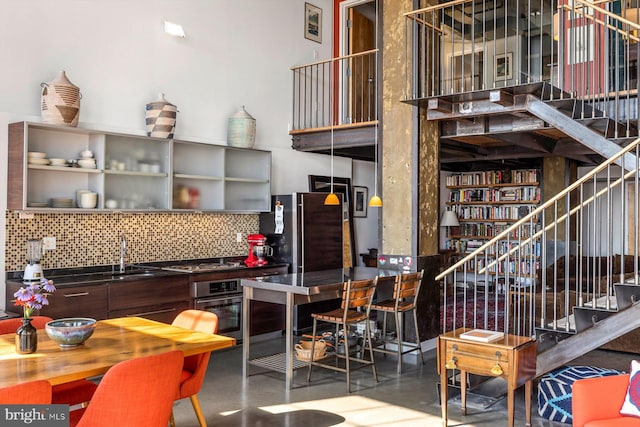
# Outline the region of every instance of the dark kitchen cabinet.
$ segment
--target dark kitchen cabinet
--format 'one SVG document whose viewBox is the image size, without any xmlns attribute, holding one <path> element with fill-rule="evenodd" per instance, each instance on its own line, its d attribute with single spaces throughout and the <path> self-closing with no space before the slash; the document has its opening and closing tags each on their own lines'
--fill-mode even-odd
<svg viewBox="0 0 640 427">
<path fill-rule="evenodd" d="M 152 279 L 128 280 L 120 282 L 111 282 L 109 286 L 109 318 L 129 316 L 138 316 L 170 324 L 180 312 L 191 307 L 191 298 L 189 290 L 189 275 L 172 275 L 164 277 L 156 277 Z"/>
<path fill-rule="evenodd" d="M 65 287 L 59 288 L 52 294 L 48 296 L 49 305 L 40 310 L 39 314 L 56 319 L 72 317 L 87 317 L 99 320 L 106 319 L 108 315 L 108 287 L 107 283 Z M 6 282 L 6 293 L 7 297 L 6 306 L 7 311 L 21 313 L 21 307 L 14 306 L 14 301 L 13 294 L 24 284 L 15 282 Z"/>
</svg>

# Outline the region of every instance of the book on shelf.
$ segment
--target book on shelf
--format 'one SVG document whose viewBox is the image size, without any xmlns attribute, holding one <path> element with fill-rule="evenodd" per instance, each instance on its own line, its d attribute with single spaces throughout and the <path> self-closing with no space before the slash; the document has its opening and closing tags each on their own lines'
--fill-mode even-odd
<svg viewBox="0 0 640 427">
<path fill-rule="evenodd" d="M 460 334 L 460 338 L 479 342 L 483 342 L 487 343 L 497 341 L 504 337 L 504 332 L 481 329 L 474 329 Z"/>
</svg>

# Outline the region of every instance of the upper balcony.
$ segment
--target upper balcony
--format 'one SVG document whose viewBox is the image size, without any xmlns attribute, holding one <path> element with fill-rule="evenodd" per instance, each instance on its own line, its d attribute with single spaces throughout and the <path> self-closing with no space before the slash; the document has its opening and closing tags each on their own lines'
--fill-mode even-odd
<svg viewBox="0 0 640 427">
<path fill-rule="evenodd" d="M 296 150 L 330 154 L 332 138 L 334 147 L 334 155 L 349 157 L 356 159 L 373 161 L 375 156 L 375 135 L 378 117 L 377 108 L 377 85 L 378 49 L 367 51 L 304 65 L 292 67 L 293 77 L 293 122 L 291 131 L 293 146 Z"/>
<path fill-rule="evenodd" d="M 470 162 L 534 159 L 550 155 L 560 155 L 573 158 L 583 164 L 597 163 L 601 158 L 573 141 L 561 130 L 550 127 L 545 121 L 524 113 L 521 101 L 533 95 L 618 144 L 624 145 L 637 135 L 638 102 L 637 98 L 638 20 L 628 20 L 637 9 L 619 1 L 545 0 L 534 2 L 520 0 L 455 0 L 405 13 L 406 60 L 405 102 L 426 108 L 428 119 L 441 121 L 441 162 L 456 168 Z"/>
</svg>

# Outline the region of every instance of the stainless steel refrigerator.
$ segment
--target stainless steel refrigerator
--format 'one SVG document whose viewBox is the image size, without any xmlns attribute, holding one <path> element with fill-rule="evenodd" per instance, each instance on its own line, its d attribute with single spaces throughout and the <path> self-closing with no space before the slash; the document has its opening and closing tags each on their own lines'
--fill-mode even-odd
<svg viewBox="0 0 640 427">
<path fill-rule="evenodd" d="M 343 212 L 342 203 L 337 206 L 324 206 L 325 193 L 298 192 L 292 194 L 272 196 L 271 212 L 260 214 L 260 231 L 267 239 L 266 244 L 272 247 L 273 252 L 268 261 L 290 263 L 290 273 L 298 273 L 343 268 Z M 294 313 L 294 330 L 298 333 L 312 326 L 310 313 L 333 309 L 340 303 L 332 301 L 299 305 Z M 342 194 L 337 195 L 342 201 Z"/>
</svg>

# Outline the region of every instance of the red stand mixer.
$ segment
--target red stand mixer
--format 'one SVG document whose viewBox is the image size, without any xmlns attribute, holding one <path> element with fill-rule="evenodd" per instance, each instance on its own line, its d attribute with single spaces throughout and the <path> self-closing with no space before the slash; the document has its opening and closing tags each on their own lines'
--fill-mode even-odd
<svg viewBox="0 0 640 427">
<path fill-rule="evenodd" d="M 249 245 L 249 255 L 243 262 L 249 267 L 262 266 L 268 264 L 267 257 L 272 255 L 272 248 L 264 243 L 266 243 L 266 236 L 259 234 L 249 234 L 247 238 Z"/>
</svg>

